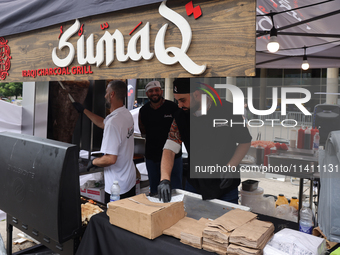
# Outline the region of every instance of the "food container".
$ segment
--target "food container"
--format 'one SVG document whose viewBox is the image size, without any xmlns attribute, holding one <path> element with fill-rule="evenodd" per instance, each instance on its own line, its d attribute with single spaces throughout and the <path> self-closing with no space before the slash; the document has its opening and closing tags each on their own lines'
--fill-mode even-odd
<svg viewBox="0 0 340 255">
<path fill-rule="evenodd" d="M 249 179 L 242 182 L 242 190 L 247 191 L 251 191 L 249 192 L 256 190 L 258 187 L 258 181 Z"/>
</svg>

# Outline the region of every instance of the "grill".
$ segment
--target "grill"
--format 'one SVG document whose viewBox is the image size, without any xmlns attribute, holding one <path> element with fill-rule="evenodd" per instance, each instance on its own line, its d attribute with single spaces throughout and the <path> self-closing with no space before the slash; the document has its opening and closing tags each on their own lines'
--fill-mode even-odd
<svg viewBox="0 0 340 255">
<path fill-rule="evenodd" d="M 1 192 L 0 201 L 0 209 L 7 213 L 8 234 L 8 254 L 11 254 L 12 230 L 13 225 L 34 238 L 50 249 L 60 254 L 71 254 L 75 253 L 82 229 L 81 222 L 81 213 L 79 179 L 78 150 L 77 146 L 52 140 L 26 135 L 3 132 L 0 135 L 0 171 L 1 175 L 0 182 L 0 188 Z"/>
</svg>

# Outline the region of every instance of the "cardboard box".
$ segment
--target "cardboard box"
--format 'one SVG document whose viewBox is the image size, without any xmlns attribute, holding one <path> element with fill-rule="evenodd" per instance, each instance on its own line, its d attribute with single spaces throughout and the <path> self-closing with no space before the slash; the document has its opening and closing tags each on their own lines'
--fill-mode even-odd
<svg viewBox="0 0 340 255">
<path fill-rule="evenodd" d="M 141 194 L 136 196 L 112 202 L 109 203 L 107 213 L 110 219 L 110 223 L 139 235 L 152 239 L 162 235 L 163 231 L 176 223 L 181 219 L 185 217 L 184 204 L 183 202 L 166 203 L 155 203 L 148 200 L 145 194 Z"/>
<path fill-rule="evenodd" d="M 95 200 L 99 202 L 104 203 L 105 199 L 105 195 L 104 186 L 103 187 L 95 188 L 90 188 L 84 189 L 80 188 L 81 197 L 82 196 L 84 196 L 91 199 Z"/>
</svg>

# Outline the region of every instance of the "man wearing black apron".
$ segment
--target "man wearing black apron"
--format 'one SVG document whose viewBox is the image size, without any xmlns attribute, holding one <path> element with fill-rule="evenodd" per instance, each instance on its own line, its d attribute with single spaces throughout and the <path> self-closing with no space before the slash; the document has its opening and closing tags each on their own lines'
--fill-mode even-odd
<svg viewBox="0 0 340 255">
<path fill-rule="evenodd" d="M 161 166 L 161 181 L 158 187 L 159 198 L 166 202 L 171 201 L 171 171 L 175 155 L 181 147 L 183 141 L 189 156 L 189 167 L 190 171 L 185 171 L 185 175 L 187 179 L 186 190 L 201 194 L 203 199 L 219 199 L 234 203 L 238 203 L 238 187 L 240 183 L 240 179 L 239 164 L 248 151 L 251 141 L 251 137 L 243 119 L 241 115 L 233 115 L 233 104 L 224 100 L 223 105 L 215 105 L 208 99 L 206 104 L 207 114 L 201 115 L 202 93 L 202 89 L 195 83 L 190 88 L 190 79 L 183 78 L 174 80 L 174 96 L 178 103 L 180 110 L 175 114 L 175 118 L 172 124 L 166 144 L 164 145 Z M 226 120 L 215 126 L 214 120 L 222 120 Z"/>
</svg>

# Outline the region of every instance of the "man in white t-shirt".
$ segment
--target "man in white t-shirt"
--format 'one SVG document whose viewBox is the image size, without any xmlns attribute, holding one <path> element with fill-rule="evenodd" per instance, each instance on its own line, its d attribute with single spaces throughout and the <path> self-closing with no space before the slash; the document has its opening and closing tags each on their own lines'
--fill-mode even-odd
<svg viewBox="0 0 340 255">
<path fill-rule="evenodd" d="M 110 114 L 104 119 L 101 117 L 84 108 L 80 103 L 76 102 L 72 103 L 78 112 L 82 112 L 97 126 L 104 129 L 103 137 L 101 147 L 101 152 L 105 154 L 103 156 L 92 160 L 87 169 L 94 167 L 104 167 L 105 193 L 105 203 L 110 202 L 110 189 L 114 181 L 118 181 L 120 188 L 120 197 L 123 198 L 135 196 L 136 172 L 133 161 L 134 147 L 134 122 L 131 114 L 124 105 L 127 92 L 127 88 L 125 83 L 119 80 L 112 80 L 107 87 L 105 97 L 107 106 L 110 110 Z"/>
</svg>

